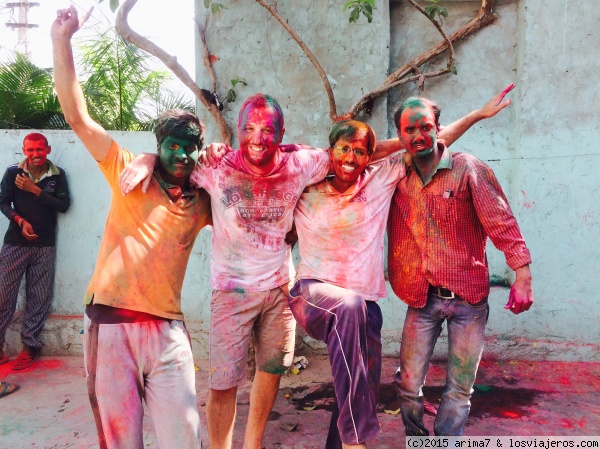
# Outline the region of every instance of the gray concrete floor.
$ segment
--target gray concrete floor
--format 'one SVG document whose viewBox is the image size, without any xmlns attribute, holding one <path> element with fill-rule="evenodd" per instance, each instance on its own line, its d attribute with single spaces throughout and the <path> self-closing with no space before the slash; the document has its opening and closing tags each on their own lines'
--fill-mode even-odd
<svg viewBox="0 0 600 449">
<path fill-rule="evenodd" d="M 505 436 L 512 435 L 549 435 L 585 436 L 600 435 L 600 363 L 527 362 L 523 361 L 488 361 L 482 361 L 476 383 L 471 412 L 466 431 L 467 435 Z M 21 384 L 20 391 L 0 399 L 0 449 L 48 448 L 97 448 L 96 432 L 87 396 L 82 357 L 42 357 L 30 368 L 20 372 L 12 370 L 12 362 L 0 366 L 0 379 Z M 297 375 L 284 376 L 281 391 L 271 416 L 264 442 L 265 448 L 323 449 L 333 400 L 327 359 L 322 356 L 311 356 L 308 368 Z M 377 440 L 369 443 L 369 448 L 405 448 L 401 416 L 385 413 L 399 409 L 392 385 L 397 360 L 384 359 L 379 418 L 383 432 Z M 424 391 L 426 399 L 435 407 L 443 390 L 445 365 L 436 363 L 431 366 Z M 243 432 L 248 410 L 249 385 L 240 389 L 238 396 L 238 413 L 234 438 L 234 448 L 241 448 Z M 200 362 L 197 374 L 198 405 L 203 421 L 205 420 L 207 362 Z M 147 416 L 145 422 L 145 448 L 157 448 L 151 421 Z M 426 423 L 431 430 L 434 416 L 426 414 Z M 202 442 L 208 447 L 205 422 Z M 295 424 L 297 428 L 290 432 L 283 428 Z"/>
</svg>

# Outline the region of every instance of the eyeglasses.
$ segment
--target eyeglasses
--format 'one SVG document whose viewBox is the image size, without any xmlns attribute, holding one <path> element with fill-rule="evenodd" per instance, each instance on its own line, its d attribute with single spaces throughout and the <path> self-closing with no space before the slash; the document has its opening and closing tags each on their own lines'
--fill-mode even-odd
<svg viewBox="0 0 600 449">
<path fill-rule="evenodd" d="M 368 153 L 365 149 L 359 148 L 354 148 L 354 149 L 347 146 L 334 146 L 333 148 L 340 153 L 345 155 L 350 153 L 352 151 L 357 158 L 365 157 L 369 154 Z"/>
</svg>

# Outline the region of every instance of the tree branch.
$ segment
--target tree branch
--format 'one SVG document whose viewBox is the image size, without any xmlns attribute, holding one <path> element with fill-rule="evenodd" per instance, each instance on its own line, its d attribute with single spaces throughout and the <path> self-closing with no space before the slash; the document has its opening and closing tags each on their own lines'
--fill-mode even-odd
<svg viewBox="0 0 600 449">
<path fill-rule="evenodd" d="M 115 23 L 115 27 L 117 31 L 123 38 L 145 51 L 153 55 L 163 62 L 194 94 L 204 105 L 216 121 L 221 134 L 222 141 L 230 145 L 232 134 L 230 129 L 225 119 L 215 104 L 209 102 L 203 95 L 200 88 L 193 80 L 184 68 L 177 61 L 176 57 L 167 53 L 149 40 L 132 30 L 128 24 L 128 14 L 138 1 L 136 0 L 126 0 L 119 9 L 117 15 Z"/>
<path fill-rule="evenodd" d="M 338 118 L 336 108 L 335 98 L 330 84 L 326 74 L 316 58 L 299 36 L 279 14 L 274 6 L 268 4 L 263 0 L 256 0 L 259 4 L 269 11 L 274 18 L 279 22 L 290 35 L 295 40 L 302 50 L 312 63 L 321 79 L 328 97 L 330 109 L 329 117 L 334 123 Z"/>
<path fill-rule="evenodd" d="M 406 0 L 410 3 L 429 20 L 431 21 L 443 38 L 447 45 L 449 52 L 449 59 L 446 71 L 442 70 L 440 74 L 449 73 L 454 65 L 455 58 L 453 45 L 446 35 L 441 26 L 435 19 L 430 19 L 426 12 L 413 0 Z"/>
<path fill-rule="evenodd" d="M 206 40 L 205 32 L 208 27 L 209 16 L 207 15 L 204 27 L 201 26 L 199 22 L 196 22 L 200 39 L 204 53 L 204 64 L 208 72 L 211 79 L 212 88 L 211 92 L 216 93 L 217 89 L 217 83 L 215 73 L 210 60 L 210 54 Z"/>
<path fill-rule="evenodd" d="M 492 12 L 492 8 L 494 0 L 482 0 L 481 8 L 477 16 L 453 33 L 445 40 L 408 62 L 395 72 L 389 75 L 379 87 L 364 95 L 358 100 L 353 105 L 348 112 L 342 117 L 347 118 L 354 118 L 372 102 L 392 88 L 407 82 L 402 79 L 414 71 L 414 67 L 419 67 L 442 53 L 448 48 L 448 44 L 447 40 L 453 43 L 460 41 L 471 34 L 488 25 L 497 19 L 496 15 Z M 422 75 L 428 78 L 435 76 L 439 76 L 440 72 L 447 73 L 447 69 L 439 72 Z"/>
</svg>

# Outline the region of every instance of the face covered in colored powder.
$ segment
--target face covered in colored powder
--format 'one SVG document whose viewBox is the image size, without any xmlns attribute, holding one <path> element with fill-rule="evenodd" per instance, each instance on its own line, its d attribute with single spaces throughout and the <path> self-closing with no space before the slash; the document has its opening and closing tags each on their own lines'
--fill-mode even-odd
<svg viewBox="0 0 600 449">
<path fill-rule="evenodd" d="M 187 139 L 170 136 L 167 136 L 162 142 L 158 151 L 161 170 L 161 175 L 166 182 L 177 185 L 182 185 L 193 170 L 198 162 L 199 152 L 196 139 Z"/>
<path fill-rule="evenodd" d="M 285 129 L 280 129 L 275 110 L 269 106 L 263 107 L 256 107 L 248 106 L 244 112 L 238 125 L 238 135 L 242 154 L 246 163 L 265 172 L 269 172 L 275 166 L 278 147 L 282 140 Z"/>
<path fill-rule="evenodd" d="M 348 141 L 343 137 L 339 138 L 330 150 L 330 154 L 331 166 L 335 176 L 331 182 L 331 184 L 338 192 L 342 193 L 355 183 L 372 158 L 367 149 L 368 145 L 368 137 L 363 133 Z"/>
<path fill-rule="evenodd" d="M 28 167 L 45 167 L 46 165 L 48 155 L 51 151 L 51 147 L 46 145 L 44 141 L 36 139 L 35 140 L 29 139 L 25 139 L 22 150 L 27 159 L 27 163 Z"/>
<path fill-rule="evenodd" d="M 412 157 L 421 158 L 426 158 L 431 156 L 437 146 L 437 127 L 435 121 L 435 115 L 431 108 L 426 105 L 413 108 L 409 107 L 403 110 L 400 119 L 400 126 L 398 135 L 404 144 L 407 151 Z"/>
</svg>

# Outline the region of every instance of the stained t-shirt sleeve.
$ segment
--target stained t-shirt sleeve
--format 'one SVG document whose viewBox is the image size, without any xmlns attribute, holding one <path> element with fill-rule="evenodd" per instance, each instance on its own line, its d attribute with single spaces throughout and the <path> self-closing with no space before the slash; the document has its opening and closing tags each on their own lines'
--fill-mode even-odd
<svg viewBox="0 0 600 449">
<path fill-rule="evenodd" d="M 299 162 L 305 175 L 306 185 L 314 184 L 323 180 L 329 171 L 330 163 L 329 153 L 323 149 L 302 146 L 302 148 L 294 153 L 294 155 Z"/>
<path fill-rule="evenodd" d="M 194 187 L 207 189 L 209 183 L 208 182 L 210 175 L 214 170 L 210 170 L 210 167 L 204 165 L 199 162 L 194 169 L 190 175 L 190 182 Z"/>
</svg>

